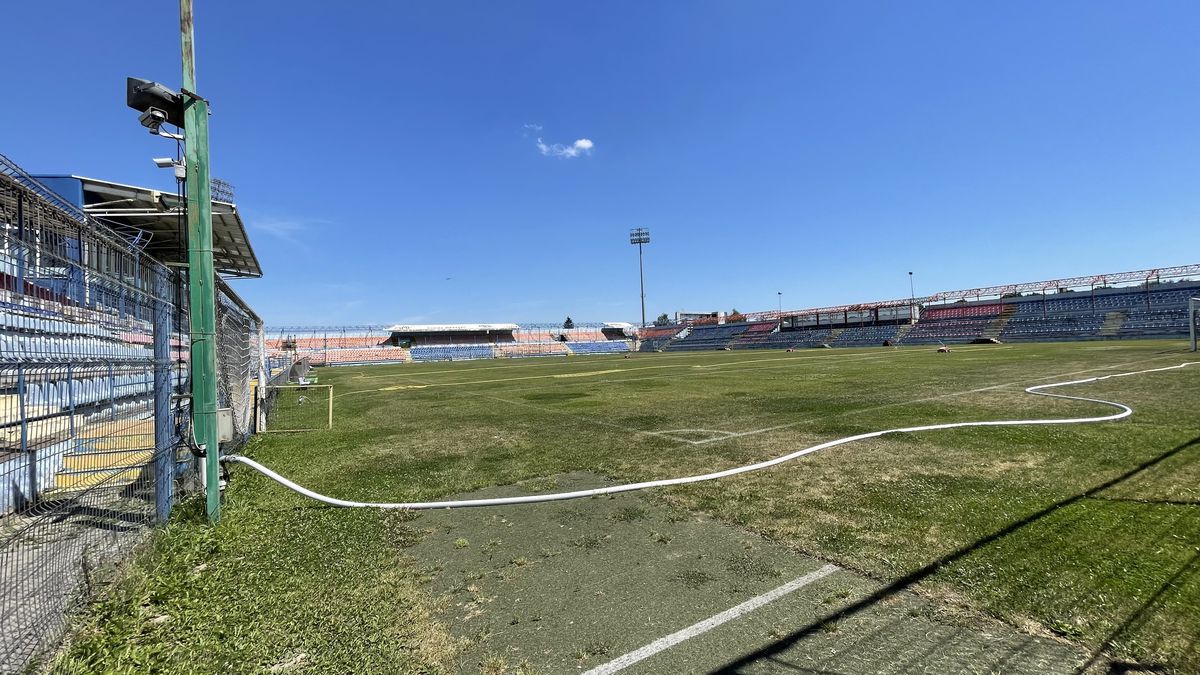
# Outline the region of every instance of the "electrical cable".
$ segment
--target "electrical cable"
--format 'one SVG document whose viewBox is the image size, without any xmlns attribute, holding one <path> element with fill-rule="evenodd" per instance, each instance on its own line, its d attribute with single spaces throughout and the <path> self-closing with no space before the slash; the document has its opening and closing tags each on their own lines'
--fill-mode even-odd
<svg viewBox="0 0 1200 675">
<path fill-rule="evenodd" d="M 1096 382 L 1119 377 L 1181 369 L 1198 362 L 1187 362 L 1174 366 L 1108 375 L 1029 387 L 1023 391 L 1029 394 L 1102 404 L 1116 408 L 1121 412 L 1103 416 L 1057 419 L 1008 420 L 957 422 L 889 429 L 848 436 L 815 445 L 772 459 L 716 472 L 678 478 L 647 481 L 577 491 L 523 496 L 426 502 L 392 503 L 357 502 L 325 496 L 299 485 L 249 458 L 239 455 L 226 455 L 222 461 L 244 464 L 293 491 L 323 503 L 338 507 L 419 510 L 442 509 L 539 503 L 582 498 L 713 480 L 764 469 L 828 448 L 889 434 L 920 432 L 969 427 L 1075 424 L 1115 421 L 1132 415 L 1133 409 L 1125 404 L 1105 400 L 1045 392 L 1041 390 Z"/>
</svg>

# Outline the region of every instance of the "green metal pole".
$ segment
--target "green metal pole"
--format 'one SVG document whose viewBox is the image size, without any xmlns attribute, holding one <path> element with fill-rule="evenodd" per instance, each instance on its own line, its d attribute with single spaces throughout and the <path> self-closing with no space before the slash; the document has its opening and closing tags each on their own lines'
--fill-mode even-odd
<svg viewBox="0 0 1200 675">
<path fill-rule="evenodd" d="M 220 518 L 219 452 L 217 418 L 217 394 L 215 328 L 215 288 L 212 246 L 212 225 L 207 102 L 185 95 L 185 121 L 188 231 L 192 401 L 192 413 L 196 442 L 205 447 L 205 464 L 206 510 L 210 523 L 216 523 Z M 181 44 L 183 71 L 183 90 L 196 93 L 195 63 L 192 0 L 180 0 Z"/>
</svg>

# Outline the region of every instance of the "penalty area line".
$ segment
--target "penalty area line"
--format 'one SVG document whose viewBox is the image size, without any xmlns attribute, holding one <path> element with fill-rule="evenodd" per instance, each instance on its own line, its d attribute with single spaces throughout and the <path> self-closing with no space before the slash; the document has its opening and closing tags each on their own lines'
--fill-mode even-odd
<svg viewBox="0 0 1200 675">
<path fill-rule="evenodd" d="M 583 675 L 608 675 L 618 672 L 654 655 L 671 648 L 687 640 L 705 633 L 723 624 L 743 616 L 825 577 L 840 569 L 836 565 L 828 564 L 818 570 L 809 573 L 686 628 L 656 640 L 645 646 L 587 671 Z"/>
</svg>

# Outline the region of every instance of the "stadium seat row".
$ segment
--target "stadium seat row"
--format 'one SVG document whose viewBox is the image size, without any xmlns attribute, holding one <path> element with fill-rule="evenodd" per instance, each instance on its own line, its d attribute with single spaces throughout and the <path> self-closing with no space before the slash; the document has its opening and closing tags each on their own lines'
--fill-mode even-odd
<svg viewBox="0 0 1200 675">
<path fill-rule="evenodd" d="M 153 356 L 153 350 L 144 345 L 131 345 L 111 340 L 92 337 L 65 337 L 29 335 L 18 333 L 0 333 L 0 361 L 12 361 L 50 363 L 70 361 L 105 360 L 150 360 Z"/>
<path fill-rule="evenodd" d="M 597 340 L 599 341 L 577 342 L 569 342 L 565 343 L 570 350 L 577 354 L 599 354 L 628 352 L 630 348 L 629 343 L 624 340 Z"/>
<path fill-rule="evenodd" d="M 26 405 L 50 406 L 61 409 L 67 408 L 71 405 L 80 406 L 98 402 L 150 393 L 153 391 L 153 377 L 148 373 L 131 374 L 81 379 L 33 382 L 26 384 Z M 178 378 L 172 372 L 174 384 L 178 384 Z M 15 388 L 9 390 L 17 393 Z"/>
</svg>

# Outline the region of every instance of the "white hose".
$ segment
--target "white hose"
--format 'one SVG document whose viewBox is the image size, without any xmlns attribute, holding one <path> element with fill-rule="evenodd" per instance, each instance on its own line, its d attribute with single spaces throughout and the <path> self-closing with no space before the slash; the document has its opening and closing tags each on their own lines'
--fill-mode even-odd
<svg viewBox="0 0 1200 675">
<path fill-rule="evenodd" d="M 1094 423 L 1117 420 L 1130 416 L 1134 410 L 1124 404 L 1104 400 L 1044 392 L 1039 390 L 1094 382 L 1118 377 L 1180 369 L 1196 362 L 1187 362 L 1179 365 L 1034 386 L 1025 389 L 1026 393 L 1072 400 L 1098 403 L 1118 408 L 1120 412 L 1104 416 L 1062 419 L 1012 420 L 961 422 L 898 428 L 871 432 L 832 440 L 768 460 L 711 473 L 677 478 L 647 481 L 578 491 L 523 496 L 428 502 L 387 503 L 358 502 L 329 497 L 305 488 L 252 460 L 240 455 L 224 456 L 224 461 L 244 464 L 300 494 L 330 505 L 341 507 L 418 510 L 527 504 L 574 499 L 660 487 L 693 483 L 718 479 L 768 468 L 827 448 L 894 433 L 907 433 L 969 427 Z"/>
</svg>

